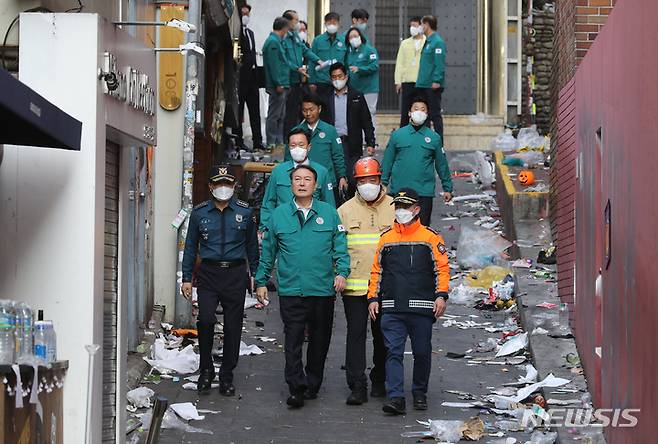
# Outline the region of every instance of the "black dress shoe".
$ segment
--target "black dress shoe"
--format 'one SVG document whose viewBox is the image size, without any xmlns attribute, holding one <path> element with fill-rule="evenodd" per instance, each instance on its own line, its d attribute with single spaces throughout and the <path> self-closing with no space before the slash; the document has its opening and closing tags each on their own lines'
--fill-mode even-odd
<svg viewBox="0 0 658 444">
<path fill-rule="evenodd" d="M 306 389 L 303 393 L 303 398 L 307 400 L 312 400 L 317 399 L 318 395 L 317 396 L 317 391 Z"/>
<path fill-rule="evenodd" d="M 394 397 L 389 400 L 389 402 L 383 405 L 382 410 L 386 413 L 397 415 L 404 415 L 406 412 L 406 408 L 405 399 L 402 397 Z"/>
<path fill-rule="evenodd" d="M 427 398 L 425 394 L 420 393 L 418 394 L 414 394 L 413 397 L 413 406 L 415 410 L 427 410 L 428 408 L 427 402 Z"/>
<path fill-rule="evenodd" d="M 233 384 L 234 383 L 228 383 L 222 382 L 220 379 L 220 382 L 219 391 L 222 396 L 227 396 L 227 397 L 236 395 L 235 394 L 235 388 Z"/>
<path fill-rule="evenodd" d="M 368 402 L 367 391 L 368 390 L 364 387 L 358 388 L 353 389 L 351 393 L 348 397 L 346 401 L 346 405 L 360 405 L 364 403 Z"/>
<path fill-rule="evenodd" d="M 385 384 L 383 383 L 373 383 L 372 386 L 370 396 L 374 398 L 381 398 L 386 396 L 386 391 Z"/>
<path fill-rule="evenodd" d="M 209 394 L 211 390 L 212 382 L 215 378 L 215 374 L 214 370 L 206 369 L 201 371 L 199 378 L 197 382 L 197 389 L 199 395 L 205 395 Z"/>
<path fill-rule="evenodd" d="M 287 401 L 287 405 L 288 405 L 293 408 L 300 408 L 304 406 L 304 395 L 301 393 L 295 393 L 297 394 L 292 394 L 288 397 Z"/>
</svg>

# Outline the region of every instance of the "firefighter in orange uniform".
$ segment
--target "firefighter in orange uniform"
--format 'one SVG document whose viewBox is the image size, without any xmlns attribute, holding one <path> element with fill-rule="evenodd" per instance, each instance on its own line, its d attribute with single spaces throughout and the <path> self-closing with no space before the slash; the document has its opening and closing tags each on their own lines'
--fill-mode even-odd
<svg viewBox="0 0 658 444">
<path fill-rule="evenodd" d="M 418 192 L 409 188 L 403 188 L 396 193 L 393 200 L 395 207 L 396 221 L 394 227 L 383 234 L 379 242 L 371 272 L 368 292 L 369 310 L 371 318 L 375 319 L 381 307 L 381 328 L 387 352 L 386 365 L 386 387 L 389 400 L 383 407 L 384 412 L 392 414 L 406 414 L 404 391 L 404 369 L 403 362 L 406 339 L 410 336 L 414 361 L 412 390 L 414 410 L 427 410 L 427 392 L 431 366 L 431 353 L 432 325 L 444 313 L 448 296 L 450 275 L 447 251 L 442 236 L 430 228 L 422 225 L 419 219 L 420 210 Z"/>
</svg>

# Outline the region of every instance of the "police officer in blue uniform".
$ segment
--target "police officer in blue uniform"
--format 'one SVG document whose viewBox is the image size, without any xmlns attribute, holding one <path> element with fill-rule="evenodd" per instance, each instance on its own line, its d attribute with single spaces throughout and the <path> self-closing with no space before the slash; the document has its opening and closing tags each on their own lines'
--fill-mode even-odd
<svg viewBox="0 0 658 444">
<path fill-rule="evenodd" d="M 255 218 L 247 203 L 233 197 L 236 178 L 230 166 L 222 165 L 211 169 L 209 183 L 212 198 L 194 208 L 190 217 L 184 252 L 182 268 L 182 293 L 189 300 L 192 295 L 192 276 L 197 254 L 202 258 L 197 274 L 199 314 L 197 323 L 200 355 L 200 374 L 197 386 L 199 394 L 209 394 L 215 374 L 211 353 L 213 344 L 217 305 L 221 303 L 224 314 L 224 331 L 223 358 L 219 374 L 220 394 L 232 397 L 235 393 L 233 382 L 233 371 L 238 361 L 246 292 L 249 285 L 253 289 L 248 273 L 254 276 L 259 262 L 259 251 Z"/>
</svg>

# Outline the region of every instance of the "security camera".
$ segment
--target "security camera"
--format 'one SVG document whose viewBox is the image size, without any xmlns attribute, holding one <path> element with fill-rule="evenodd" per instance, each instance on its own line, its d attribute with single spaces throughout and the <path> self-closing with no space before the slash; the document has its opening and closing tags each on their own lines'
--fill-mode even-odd
<svg viewBox="0 0 658 444">
<path fill-rule="evenodd" d="M 165 21 L 165 26 L 174 28 L 186 33 L 192 33 L 196 32 L 196 26 L 190 23 L 174 18 L 166 22 Z"/>
</svg>

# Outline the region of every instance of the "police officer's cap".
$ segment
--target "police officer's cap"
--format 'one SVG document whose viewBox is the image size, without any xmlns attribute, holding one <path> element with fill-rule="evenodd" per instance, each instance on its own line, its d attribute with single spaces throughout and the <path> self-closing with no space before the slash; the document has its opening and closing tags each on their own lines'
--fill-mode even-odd
<svg viewBox="0 0 658 444">
<path fill-rule="evenodd" d="M 403 188 L 398 191 L 395 195 L 391 204 L 398 204 L 411 205 L 419 203 L 419 196 L 417 192 L 413 189 L 409 188 Z"/>
<path fill-rule="evenodd" d="M 216 183 L 222 181 L 233 183 L 236 181 L 235 174 L 232 165 L 222 164 L 224 165 L 213 166 L 210 171 L 209 178 L 209 182 Z"/>
</svg>

